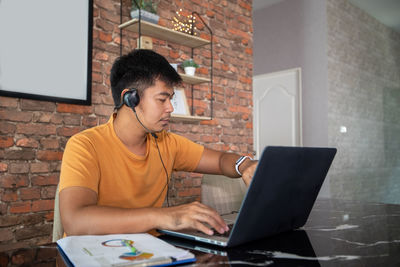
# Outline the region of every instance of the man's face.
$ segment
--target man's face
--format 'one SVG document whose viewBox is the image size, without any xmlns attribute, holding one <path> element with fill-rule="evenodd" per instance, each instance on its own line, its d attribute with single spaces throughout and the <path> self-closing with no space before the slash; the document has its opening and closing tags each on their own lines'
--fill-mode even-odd
<svg viewBox="0 0 400 267">
<path fill-rule="evenodd" d="M 166 86 L 164 82 L 157 79 L 154 85 L 144 90 L 144 92 L 136 109 L 138 115 L 143 124 L 151 131 L 158 132 L 168 127 L 171 115 L 174 109 L 171 103 L 172 98 L 174 93 L 174 89 Z"/>
</svg>

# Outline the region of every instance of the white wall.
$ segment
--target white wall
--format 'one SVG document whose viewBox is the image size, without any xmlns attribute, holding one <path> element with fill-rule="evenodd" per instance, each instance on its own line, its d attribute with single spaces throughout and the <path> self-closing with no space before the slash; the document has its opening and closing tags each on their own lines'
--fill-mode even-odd
<svg viewBox="0 0 400 267">
<path fill-rule="evenodd" d="M 302 67 L 303 113 L 303 142 L 305 146 L 330 146 L 339 148 L 320 196 L 367 201 L 394 203 L 400 203 L 400 125 L 400 92 L 399 88 L 400 74 L 400 35 L 382 24 L 359 8 L 353 6 L 346 0 L 286 0 L 269 7 L 255 11 L 253 15 L 254 39 L 254 75 L 262 74 L 297 67 Z M 347 132 L 342 134 L 339 130 L 341 126 L 347 126 Z"/>
<path fill-rule="evenodd" d="M 254 42 L 254 75 L 258 75 L 298 67 L 302 68 L 302 82 L 303 146 L 328 146 L 328 112 L 327 107 L 328 103 L 327 94 L 328 87 L 327 76 L 326 31 L 326 0 L 286 0 L 270 6 L 253 12 Z M 330 197 L 329 175 L 321 191 L 320 196 Z"/>
<path fill-rule="evenodd" d="M 268 73 L 298 67 L 302 68 L 303 112 L 303 142 L 305 146 L 326 146 L 328 142 L 327 111 L 327 68 L 326 45 L 326 3 L 322 0 L 286 0 L 266 8 L 257 10 L 253 14 L 254 40 L 254 75 Z"/>
</svg>

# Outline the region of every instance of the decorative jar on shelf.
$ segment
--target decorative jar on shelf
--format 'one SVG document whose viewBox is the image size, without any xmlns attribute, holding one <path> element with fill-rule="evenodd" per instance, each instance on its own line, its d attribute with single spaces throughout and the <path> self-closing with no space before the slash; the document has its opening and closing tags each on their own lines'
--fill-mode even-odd
<svg viewBox="0 0 400 267">
<path fill-rule="evenodd" d="M 157 3 L 154 2 L 150 0 L 132 0 L 132 8 L 130 14 L 132 19 L 139 19 L 139 11 L 138 7 L 140 7 L 140 11 L 141 17 L 142 20 L 157 24 L 158 24 L 159 18 L 156 11 L 157 9 Z"/>
<path fill-rule="evenodd" d="M 159 18 L 159 16 L 155 14 L 149 12 L 145 10 L 141 10 L 141 18 L 142 20 L 156 24 L 158 24 Z M 130 13 L 132 19 L 139 19 L 139 11 L 137 8 L 136 10 L 132 10 Z"/>
</svg>

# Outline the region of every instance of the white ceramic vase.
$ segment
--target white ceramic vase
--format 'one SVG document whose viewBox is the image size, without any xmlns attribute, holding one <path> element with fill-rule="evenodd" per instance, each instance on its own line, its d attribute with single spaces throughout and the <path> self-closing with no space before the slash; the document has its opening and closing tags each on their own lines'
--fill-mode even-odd
<svg viewBox="0 0 400 267">
<path fill-rule="evenodd" d="M 194 67 L 186 67 L 184 68 L 185 74 L 192 76 L 196 75 L 195 74 L 196 68 Z"/>
</svg>

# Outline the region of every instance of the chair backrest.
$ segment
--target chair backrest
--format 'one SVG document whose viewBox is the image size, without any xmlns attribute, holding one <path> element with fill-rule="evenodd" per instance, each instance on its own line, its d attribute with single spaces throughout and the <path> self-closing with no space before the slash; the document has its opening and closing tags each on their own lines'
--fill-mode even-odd
<svg viewBox="0 0 400 267">
<path fill-rule="evenodd" d="M 247 190 L 247 188 L 242 179 L 233 179 L 225 176 L 219 175 L 211 175 L 207 174 L 203 176 L 202 183 L 202 191 L 201 195 L 202 203 L 211 207 L 215 209 L 218 213 L 223 214 L 231 213 L 233 211 L 238 211 L 241 205 L 243 199 Z"/>
<path fill-rule="evenodd" d="M 59 206 L 59 185 L 57 185 L 57 187 L 55 197 L 54 215 L 53 226 L 53 232 L 52 241 L 55 242 L 60 239 L 63 238 L 64 231 L 61 220 Z"/>
</svg>

